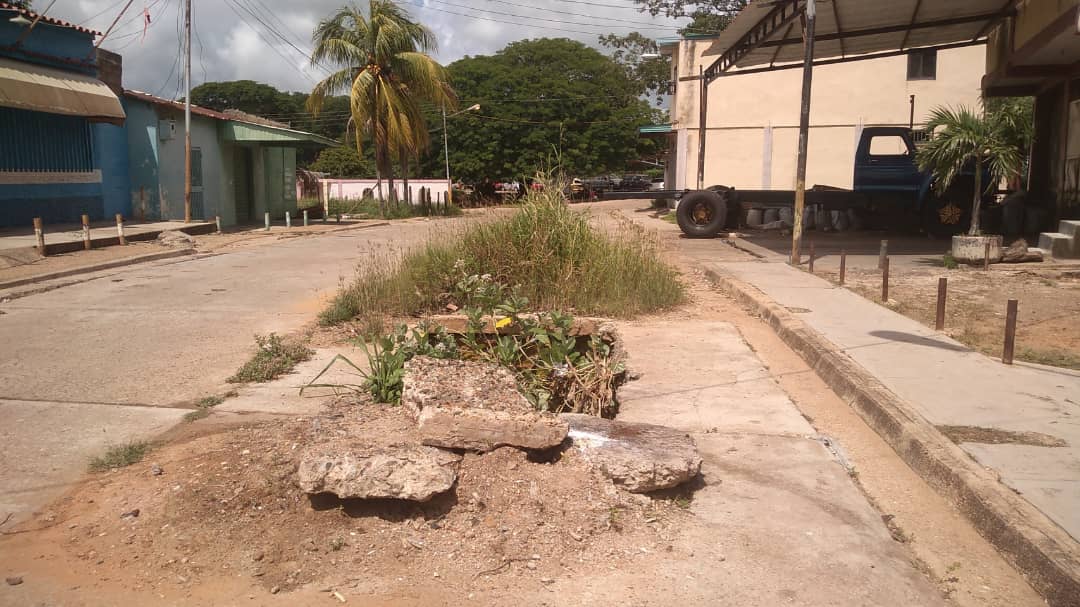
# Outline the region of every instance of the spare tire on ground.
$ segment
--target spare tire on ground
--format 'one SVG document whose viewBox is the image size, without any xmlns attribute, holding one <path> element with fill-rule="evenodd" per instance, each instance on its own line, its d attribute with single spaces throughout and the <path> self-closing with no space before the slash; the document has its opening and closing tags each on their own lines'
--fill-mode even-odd
<svg viewBox="0 0 1080 607">
<path fill-rule="evenodd" d="M 706 190 L 697 190 L 689 193 L 681 198 L 677 211 L 677 219 L 679 227 L 686 236 L 693 238 L 711 238 L 716 236 L 726 224 L 728 210 L 726 198 L 723 194 Z"/>
</svg>

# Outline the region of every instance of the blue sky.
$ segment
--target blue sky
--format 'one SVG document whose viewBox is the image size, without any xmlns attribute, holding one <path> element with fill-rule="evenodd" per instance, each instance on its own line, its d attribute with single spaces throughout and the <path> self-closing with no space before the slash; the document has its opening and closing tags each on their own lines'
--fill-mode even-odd
<svg viewBox="0 0 1080 607">
<path fill-rule="evenodd" d="M 317 21 L 341 6 L 344 0 L 194 0 L 193 83 L 219 80 L 250 79 L 268 83 L 282 89 L 306 91 L 325 74 L 312 66 L 302 54 L 310 52 L 310 35 Z M 467 55 L 491 54 L 514 40 L 544 37 L 568 37 L 598 47 L 597 37 L 604 32 L 626 33 L 636 30 L 653 37 L 673 36 L 681 20 L 657 18 L 638 12 L 632 0 L 419 0 L 401 1 L 402 6 L 436 33 L 439 45 L 437 58 L 445 64 Z M 102 46 L 124 55 L 125 86 L 172 98 L 179 94 L 179 16 L 182 0 L 135 0 Z M 105 31 L 127 0 L 58 0 L 49 11 L 49 15 Z M 148 10 L 152 21 L 143 38 L 142 10 Z M 36 0 L 35 8 L 48 7 L 48 0 Z"/>
</svg>

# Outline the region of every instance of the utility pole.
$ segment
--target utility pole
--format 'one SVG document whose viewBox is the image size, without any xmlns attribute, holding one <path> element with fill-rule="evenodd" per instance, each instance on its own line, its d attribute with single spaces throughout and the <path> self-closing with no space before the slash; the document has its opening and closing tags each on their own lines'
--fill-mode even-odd
<svg viewBox="0 0 1080 607">
<path fill-rule="evenodd" d="M 795 196 L 794 221 L 790 264 L 797 266 L 801 260 L 800 246 L 803 228 L 803 217 L 805 205 L 806 175 L 813 67 L 816 12 L 816 0 L 808 0 L 805 7 L 804 46 L 805 53 L 803 71 L 800 118 Z"/>
<path fill-rule="evenodd" d="M 184 0 L 185 4 L 184 44 L 185 60 L 184 76 L 185 84 L 185 166 L 184 205 L 184 223 L 190 223 L 192 219 L 191 196 L 192 187 L 191 182 L 192 172 L 191 159 L 192 155 L 191 150 L 191 53 L 191 0 Z"/>
<path fill-rule="evenodd" d="M 707 117 L 708 86 L 709 80 L 704 73 L 703 66 L 699 66 L 699 131 L 698 154 L 697 181 L 697 188 L 700 190 L 705 188 L 704 181 L 706 143 L 707 127 L 706 123 Z"/>
<path fill-rule="evenodd" d="M 442 116 L 444 139 L 444 145 L 445 161 L 447 188 L 447 203 L 452 204 L 452 197 L 453 185 L 451 180 L 449 160 L 448 149 L 447 117 L 445 104 L 442 105 Z"/>
</svg>

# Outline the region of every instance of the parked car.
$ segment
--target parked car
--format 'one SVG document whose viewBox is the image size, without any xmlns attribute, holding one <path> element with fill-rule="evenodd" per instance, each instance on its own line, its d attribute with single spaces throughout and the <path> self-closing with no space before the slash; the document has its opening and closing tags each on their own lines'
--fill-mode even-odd
<svg viewBox="0 0 1080 607">
<path fill-rule="evenodd" d="M 649 189 L 651 191 L 660 191 L 665 189 L 665 180 L 662 178 L 654 178 L 651 182 Z"/>
<path fill-rule="evenodd" d="M 622 191 L 648 191 L 651 185 L 651 181 L 647 175 L 625 175 L 622 179 L 619 189 Z"/>
</svg>

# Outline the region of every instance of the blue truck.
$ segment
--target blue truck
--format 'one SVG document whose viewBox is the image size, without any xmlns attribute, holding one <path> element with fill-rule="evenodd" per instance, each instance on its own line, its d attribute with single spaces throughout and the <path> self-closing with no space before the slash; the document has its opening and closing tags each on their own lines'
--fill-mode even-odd
<svg viewBox="0 0 1080 607">
<path fill-rule="evenodd" d="M 932 176 L 918 168 L 915 158 L 916 142 L 912 130 L 904 127 L 865 127 L 862 132 L 854 160 L 853 190 L 815 186 L 806 190 L 805 207 L 857 213 L 870 227 L 896 229 L 920 229 L 932 235 L 943 236 L 959 233 L 969 222 L 972 179 L 972 171 L 957 178 L 946 193 L 939 196 L 934 192 Z M 747 212 L 755 209 L 792 208 L 796 199 L 794 190 L 746 190 L 715 184 L 703 190 L 636 192 L 608 192 L 604 198 L 675 198 L 679 200 L 677 212 L 678 225 L 687 237 L 712 238 L 728 227 L 738 227 L 745 219 Z"/>
</svg>

